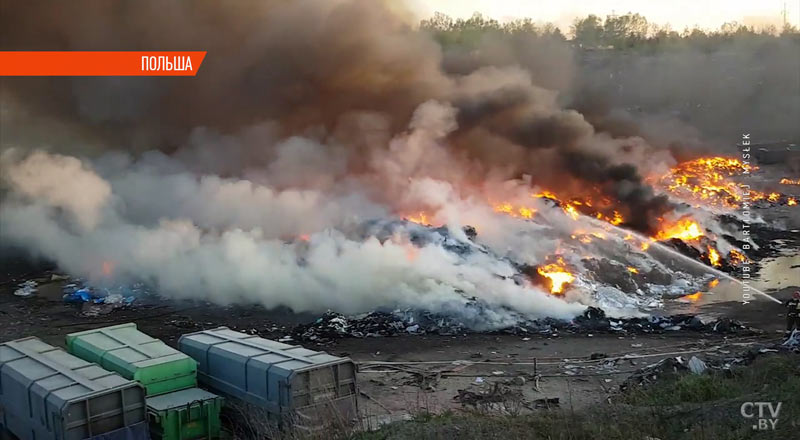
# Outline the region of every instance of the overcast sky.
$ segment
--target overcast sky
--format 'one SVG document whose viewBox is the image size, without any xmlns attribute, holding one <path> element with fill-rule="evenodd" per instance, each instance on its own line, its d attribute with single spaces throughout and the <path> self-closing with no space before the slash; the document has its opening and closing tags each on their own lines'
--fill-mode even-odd
<svg viewBox="0 0 800 440">
<path fill-rule="evenodd" d="M 751 25 L 773 24 L 777 26 L 782 26 L 782 11 L 785 3 L 787 11 L 787 21 L 797 26 L 800 22 L 800 0 L 607 0 L 406 0 L 414 12 L 424 19 L 438 11 L 454 17 L 469 17 L 476 11 L 493 18 L 504 21 L 520 17 L 532 17 L 535 21 L 554 22 L 566 32 L 576 16 L 585 16 L 591 13 L 603 17 L 612 13 L 621 14 L 629 12 L 638 12 L 652 22 L 663 24 L 669 23 L 673 29 L 679 31 L 686 27 L 697 26 L 716 29 L 724 23 L 734 21 Z"/>
</svg>

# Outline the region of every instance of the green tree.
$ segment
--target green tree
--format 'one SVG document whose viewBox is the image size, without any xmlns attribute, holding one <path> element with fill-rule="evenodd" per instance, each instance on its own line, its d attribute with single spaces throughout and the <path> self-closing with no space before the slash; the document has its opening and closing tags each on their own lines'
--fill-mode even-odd
<svg viewBox="0 0 800 440">
<path fill-rule="evenodd" d="M 603 38 L 605 43 L 616 48 L 632 47 L 646 40 L 648 33 L 648 23 L 646 18 L 637 13 L 629 13 L 619 16 L 608 16 L 603 26 Z"/>
<path fill-rule="evenodd" d="M 595 47 L 599 45 L 603 42 L 603 26 L 600 18 L 593 14 L 581 19 L 575 19 L 571 28 L 574 41 L 585 47 Z"/>
</svg>

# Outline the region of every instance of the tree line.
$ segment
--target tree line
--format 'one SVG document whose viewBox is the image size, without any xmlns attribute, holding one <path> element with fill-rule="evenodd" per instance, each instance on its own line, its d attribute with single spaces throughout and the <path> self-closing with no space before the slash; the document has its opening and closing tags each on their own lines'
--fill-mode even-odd
<svg viewBox="0 0 800 440">
<path fill-rule="evenodd" d="M 758 28 L 734 22 L 726 23 L 714 30 L 705 30 L 697 27 L 687 28 L 680 32 L 675 31 L 668 25 L 663 26 L 651 23 L 643 16 L 637 13 L 629 13 L 622 15 L 610 15 L 603 18 L 593 14 L 582 18 L 576 18 L 566 34 L 553 23 L 536 24 L 531 18 L 522 18 L 503 23 L 476 13 L 468 19 L 455 19 L 445 14 L 437 12 L 434 16 L 421 22 L 419 27 L 424 31 L 429 32 L 444 46 L 473 46 L 488 35 L 507 36 L 523 35 L 568 41 L 579 47 L 587 49 L 661 49 L 670 47 L 693 46 L 712 49 L 722 43 L 734 41 L 762 41 L 778 39 L 790 39 L 796 42 L 800 41 L 800 33 L 796 27 L 788 24 L 779 29 L 771 25 Z"/>
</svg>

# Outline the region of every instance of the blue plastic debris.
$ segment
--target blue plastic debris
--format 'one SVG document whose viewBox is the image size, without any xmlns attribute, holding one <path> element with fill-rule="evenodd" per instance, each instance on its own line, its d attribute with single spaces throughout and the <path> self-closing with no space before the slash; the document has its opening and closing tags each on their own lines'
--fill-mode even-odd
<svg viewBox="0 0 800 440">
<path fill-rule="evenodd" d="M 69 293 L 64 294 L 63 298 L 65 302 L 70 303 L 77 303 L 94 302 L 98 299 L 102 298 L 94 295 L 88 288 L 81 288 Z"/>
<path fill-rule="evenodd" d="M 132 304 L 136 298 L 132 295 L 125 295 L 118 293 L 110 293 L 108 289 L 104 289 L 99 291 L 89 287 L 83 287 L 76 290 L 74 285 L 65 287 L 64 291 L 66 292 L 63 296 L 64 302 L 71 303 L 115 304 L 126 305 Z M 130 292 L 130 289 L 119 289 L 128 292 Z"/>
</svg>

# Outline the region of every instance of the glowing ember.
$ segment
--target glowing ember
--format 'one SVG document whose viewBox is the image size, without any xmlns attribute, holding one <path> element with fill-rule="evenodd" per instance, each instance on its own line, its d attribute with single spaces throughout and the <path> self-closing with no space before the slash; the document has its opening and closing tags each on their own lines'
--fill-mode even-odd
<svg viewBox="0 0 800 440">
<path fill-rule="evenodd" d="M 566 266 L 562 258 L 559 258 L 557 262 L 546 265 L 537 269 L 537 271 L 540 275 L 549 279 L 551 284 L 550 291 L 554 294 L 561 294 L 565 286 L 572 282 L 576 279 L 571 273 L 567 271 Z"/>
<path fill-rule="evenodd" d="M 745 193 L 749 192 L 752 199 L 757 200 L 763 198 L 763 194 L 751 189 L 747 190 L 741 185 L 732 181 L 730 177 L 748 173 L 757 168 L 733 158 L 719 157 L 708 157 L 680 163 L 668 173 L 660 178 L 658 182 L 670 192 L 680 198 L 703 202 L 707 204 L 724 206 L 731 208 L 738 207 Z"/>
<path fill-rule="evenodd" d="M 731 264 L 736 265 L 737 265 L 741 264 L 747 261 L 747 257 L 744 254 L 734 249 L 729 252 L 728 258 Z"/>
<path fill-rule="evenodd" d="M 628 266 L 627 269 L 628 271 L 634 274 L 638 274 L 639 272 L 637 268 Z"/>
<path fill-rule="evenodd" d="M 517 207 L 516 208 L 510 203 L 505 202 L 494 206 L 494 211 L 507 214 L 513 217 L 518 217 L 526 219 L 532 219 L 537 210 L 523 206 Z"/>
<path fill-rule="evenodd" d="M 795 198 L 791 197 L 789 197 L 787 201 L 787 205 L 789 206 L 793 206 L 797 205 L 797 201 Z"/>
<path fill-rule="evenodd" d="M 771 192 L 767 198 L 770 202 L 775 202 L 779 200 L 780 195 L 779 193 L 775 193 L 773 192 L 772 194 Z"/>
<path fill-rule="evenodd" d="M 554 193 L 547 190 L 530 195 L 536 198 L 546 198 L 557 202 L 564 212 L 575 220 L 577 220 L 581 214 L 594 217 L 598 219 L 603 220 L 616 226 L 622 224 L 625 220 L 623 216 L 620 212 L 613 210 L 610 216 L 604 213 L 610 211 L 613 202 L 609 199 L 604 197 L 597 203 L 603 207 L 603 213 L 597 210 L 591 196 L 583 196 L 580 198 L 562 199 Z"/>
<path fill-rule="evenodd" d="M 509 203 L 502 203 L 504 204 L 499 204 L 494 207 L 495 212 L 509 213 L 509 214 L 513 213 L 513 206 Z"/>
<path fill-rule="evenodd" d="M 780 184 L 791 185 L 800 185 L 800 179 L 794 180 L 786 178 L 784 178 L 780 180 Z"/>
<path fill-rule="evenodd" d="M 575 239 L 585 244 L 591 243 L 593 240 L 591 236 L 587 234 L 574 234 L 570 236 L 572 237 L 571 238 Z"/>
<path fill-rule="evenodd" d="M 708 255 L 709 261 L 713 266 L 718 267 L 721 265 L 720 262 L 720 256 L 718 252 L 715 248 L 709 246 L 707 247 L 708 251 Z"/>
<path fill-rule="evenodd" d="M 718 280 L 720 279 L 715 279 L 711 281 L 709 285 L 709 289 L 712 289 L 718 285 L 720 281 Z"/>
<path fill-rule="evenodd" d="M 661 241 L 677 238 L 686 241 L 696 240 L 704 235 L 698 223 L 689 218 L 683 218 L 674 224 L 665 226 L 656 234 L 655 239 Z"/>
</svg>

